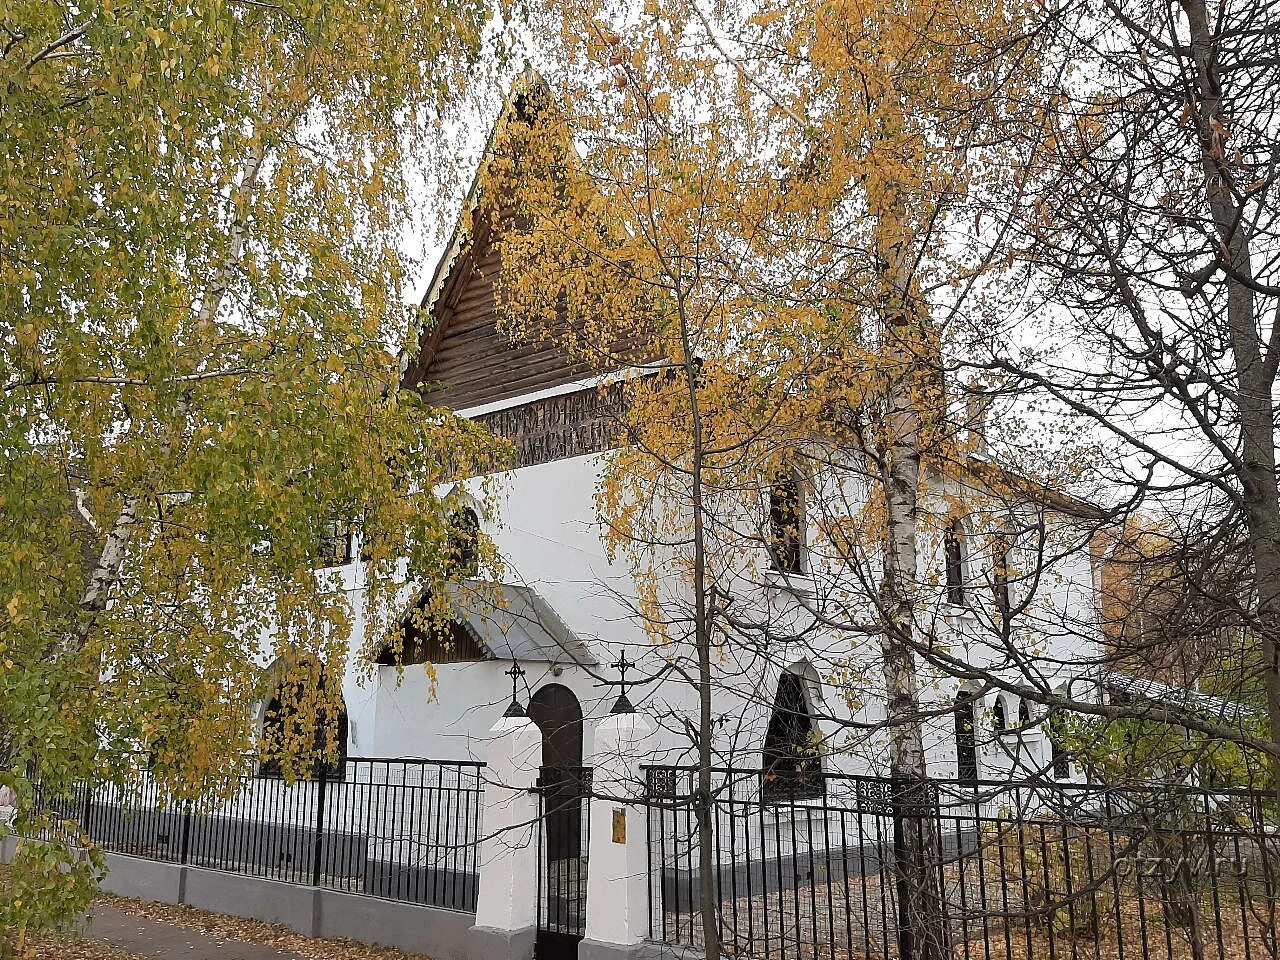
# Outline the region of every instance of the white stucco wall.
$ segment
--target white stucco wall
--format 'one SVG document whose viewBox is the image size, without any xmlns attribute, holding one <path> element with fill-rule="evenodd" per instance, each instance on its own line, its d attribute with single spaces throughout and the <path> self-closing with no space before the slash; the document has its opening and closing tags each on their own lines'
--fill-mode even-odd
<svg viewBox="0 0 1280 960">
<path fill-rule="evenodd" d="M 503 580 L 534 589 L 593 651 L 597 665 L 526 663 L 519 693 L 521 703 L 545 683 L 561 683 L 577 695 L 589 724 L 607 713 L 615 697 L 613 663 L 624 649 L 634 663 L 633 679 L 658 675 L 665 661 L 650 645 L 633 610 L 634 586 L 625 565 L 608 562 L 594 503 L 604 457 L 591 455 L 523 468 L 489 478 L 497 506 L 481 522 L 504 562 Z M 885 734 L 857 727 L 882 719 L 877 638 L 814 628 L 803 603 L 787 590 L 763 585 L 760 560 L 747 552 L 735 587 L 740 610 L 763 613 L 780 635 L 793 632 L 803 639 L 790 643 L 771 642 L 767 650 L 724 649 L 716 657 L 717 750 L 740 765 L 756 764 L 781 670 L 806 669 L 813 676 L 807 688 L 820 711 L 834 718 L 822 725 L 828 746 L 841 755 L 829 766 L 856 773 L 884 773 L 887 759 Z M 439 664 L 433 680 L 422 666 L 366 668 L 355 661 L 364 639 L 358 616 L 344 688 L 351 728 L 351 757 L 427 757 L 441 759 L 477 759 L 483 755 L 489 730 L 510 701 L 509 661 Z M 1042 579 L 1030 623 L 1037 628 L 1033 643 L 1054 678 L 1069 679 L 1073 666 L 1093 658 L 1089 632 L 1096 623 L 1089 556 L 1082 550 L 1054 558 L 1052 574 Z M 695 717 L 695 689 L 671 672 L 632 691 L 631 700 L 656 719 L 668 761 L 689 760 L 689 740 L 683 721 Z M 956 609 L 938 600 L 936 634 L 973 662 L 997 662 L 1000 656 L 983 637 L 991 616 Z M 956 772 L 953 717 L 943 714 L 925 724 L 932 772 L 947 777 Z M 988 728 L 989 710 L 979 711 L 979 762 L 981 776 L 998 775 L 1009 767 L 1007 738 L 995 739 Z M 955 697 L 956 682 L 923 670 L 921 693 L 926 705 L 943 708 Z M 991 602 L 987 558 L 970 557 L 971 594 L 976 608 Z M 817 596 L 830 596 L 844 573 L 838 569 L 812 569 Z M 1041 736 L 1027 734 L 1022 751 L 1037 764 L 1047 759 Z M 358 609 L 360 600 L 358 564 L 340 571 Z M 855 694 L 847 704 L 845 687 L 828 685 L 836 671 L 851 667 L 842 683 Z M 941 564 L 940 548 L 922 558 L 931 571 Z"/>
</svg>

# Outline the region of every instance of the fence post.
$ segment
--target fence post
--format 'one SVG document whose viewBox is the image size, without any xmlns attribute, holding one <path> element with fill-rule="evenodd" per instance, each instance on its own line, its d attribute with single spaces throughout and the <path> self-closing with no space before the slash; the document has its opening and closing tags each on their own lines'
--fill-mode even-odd
<svg viewBox="0 0 1280 960">
<path fill-rule="evenodd" d="M 536 940 L 538 873 L 537 825 L 540 806 L 534 788 L 541 757 L 542 737 L 538 727 L 521 712 L 513 716 L 511 710 L 491 728 L 484 771 L 482 833 L 479 845 L 479 869 L 476 922 L 469 932 L 471 955 L 492 960 L 527 960 L 532 957 Z"/>
<path fill-rule="evenodd" d="M 640 767 L 651 751 L 655 726 L 646 716 L 632 712 L 612 713 L 595 725 L 593 757 L 593 800 L 589 808 L 591 844 L 587 882 L 585 939 L 579 944 L 578 960 L 618 960 L 638 954 L 649 930 L 649 890 L 651 865 L 648 854 L 648 806 L 643 800 L 645 779 Z"/>
<path fill-rule="evenodd" d="M 82 824 L 83 832 L 87 835 L 92 836 L 90 824 L 90 820 L 92 812 L 93 790 L 93 784 L 91 778 L 84 781 L 85 787 L 85 797 L 83 807 L 83 820 Z"/>
<path fill-rule="evenodd" d="M 323 851 L 324 823 L 327 777 L 327 772 L 321 766 L 318 771 L 319 775 L 317 790 L 315 833 L 313 843 L 313 855 L 312 885 L 318 887 L 321 883 L 322 870 L 321 859 Z"/>
<path fill-rule="evenodd" d="M 187 801 L 184 805 L 184 809 L 182 825 L 182 832 L 180 844 L 180 864 L 185 865 L 188 863 L 190 844 L 191 826 L 192 822 L 191 801 Z"/>
</svg>

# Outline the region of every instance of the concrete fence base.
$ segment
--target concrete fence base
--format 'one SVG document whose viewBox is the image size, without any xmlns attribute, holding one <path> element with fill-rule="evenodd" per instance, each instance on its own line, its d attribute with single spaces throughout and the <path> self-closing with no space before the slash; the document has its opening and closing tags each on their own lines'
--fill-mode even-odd
<svg viewBox="0 0 1280 960">
<path fill-rule="evenodd" d="M 536 928 L 531 926 L 520 930 L 509 930 L 477 925 L 469 930 L 469 945 L 472 956 L 486 960 L 532 960 L 535 954 L 536 942 Z"/>
<path fill-rule="evenodd" d="M 181 904 L 226 914 L 281 924 L 305 936 L 325 938 L 344 938 L 421 953 L 435 960 L 470 960 L 475 955 L 469 944 L 469 931 L 476 921 L 473 914 L 202 868 L 105 853 L 108 870 L 101 886 L 107 893 L 172 904 Z M 0 861 L 10 863 L 18 840 L 9 836 L 0 843 Z"/>
<path fill-rule="evenodd" d="M 614 944 L 585 938 L 578 946 L 578 960 L 700 960 L 705 956 L 704 952 L 692 947 L 647 941 L 626 945 Z"/>
</svg>

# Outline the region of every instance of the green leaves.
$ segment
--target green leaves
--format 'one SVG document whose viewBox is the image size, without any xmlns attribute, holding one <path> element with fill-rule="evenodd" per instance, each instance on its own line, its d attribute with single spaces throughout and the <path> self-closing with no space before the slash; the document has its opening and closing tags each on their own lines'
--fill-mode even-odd
<svg viewBox="0 0 1280 960">
<path fill-rule="evenodd" d="M 95 848 L 72 822 L 50 820 L 40 825 L 49 842 L 19 840 L 14 858 L 0 880 L 0 929 L 6 931 L 6 939 L 0 939 L 0 957 L 19 956 L 27 933 L 33 931 L 73 932 L 80 926 L 105 868 L 101 852 Z"/>
<path fill-rule="evenodd" d="M 367 569 L 371 621 L 388 615 L 396 550 L 415 543 L 413 572 L 430 582 L 446 527 L 434 491 L 461 469 L 478 472 L 492 462 L 489 437 L 443 412 L 393 400 L 400 367 L 385 345 L 411 342 L 403 287 L 410 266 L 398 248 L 406 227 L 406 167 L 423 161 L 425 121 L 437 115 L 477 50 L 486 11 L 469 0 L 422 4 L 391 0 L 360 4 L 90 3 L 68 9 L 36 0 L 17 0 L 0 12 L 0 90 L 0 312 L 0 612 L 0 776 L 62 790 L 80 778 L 116 776 L 150 750 L 165 790 L 177 795 L 219 778 L 237 755 L 254 747 L 248 704 L 260 694 L 263 655 L 302 649 L 326 664 L 343 664 L 355 612 L 332 579 L 315 576 L 315 531 L 332 518 L 359 519 L 382 545 Z M 80 886 L 40 886 L 57 872 L 33 859 L 4 921 L 11 929 L 45 927 L 73 911 Z M 38 810 L 22 805 L 17 827 L 34 830 Z"/>
</svg>

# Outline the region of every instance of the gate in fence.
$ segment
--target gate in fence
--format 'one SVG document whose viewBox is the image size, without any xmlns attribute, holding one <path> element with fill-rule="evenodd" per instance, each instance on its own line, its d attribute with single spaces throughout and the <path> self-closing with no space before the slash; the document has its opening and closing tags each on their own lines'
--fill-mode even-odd
<svg viewBox="0 0 1280 960">
<path fill-rule="evenodd" d="M 575 960 L 578 945 L 585 933 L 589 841 L 591 769 L 583 767 L 542 767 L 538 781 L 539 810 L 538 825 L 538 876 L 536 954 L 537 960 Z"/>
</svg>

